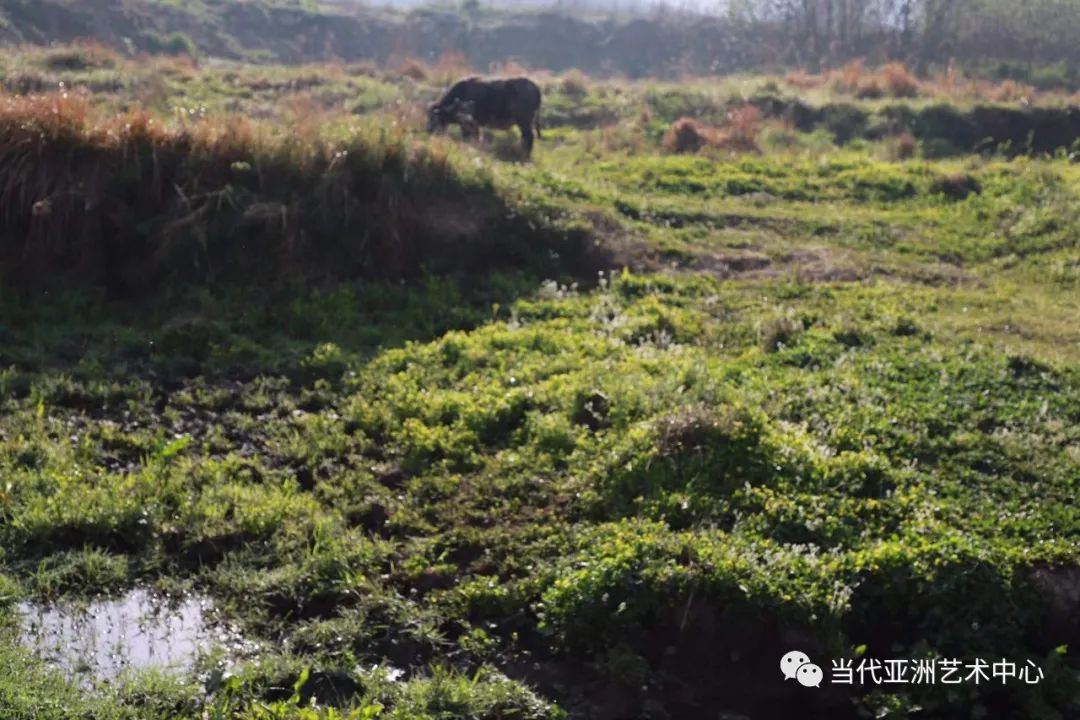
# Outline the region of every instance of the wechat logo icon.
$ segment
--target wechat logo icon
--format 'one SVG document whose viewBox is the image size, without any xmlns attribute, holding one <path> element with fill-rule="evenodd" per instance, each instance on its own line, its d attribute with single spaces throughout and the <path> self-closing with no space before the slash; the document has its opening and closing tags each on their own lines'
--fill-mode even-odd
<svg viewBox="0 0 1080 720">
<path fill-rule="evenodd" d="M 806 687 L 820 687 L 823 677 L 823 670 L 817 665 L 812 663 L 808 655 L 800 651 L 790 651 L 781 658 L 781 670 L 785 680 L 795 679 L 800 684 Z"/>
</svg>

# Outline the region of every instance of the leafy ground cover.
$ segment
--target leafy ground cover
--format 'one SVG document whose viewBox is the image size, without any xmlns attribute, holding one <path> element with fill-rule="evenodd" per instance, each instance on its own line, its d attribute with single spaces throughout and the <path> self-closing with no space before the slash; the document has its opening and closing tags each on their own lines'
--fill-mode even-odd
<svg viewBox="0 0 1080 720">
<path fill-rule="evenodd" d="M 512 216 L 522 262 L 424 269 L 387 281 L 298 262 L 292 277 L 178 276 L 134 299 L 92 287 L 57 288 L 9 272 L 0 303 L 0 708 L 15 718 L 298 718 L 815 717 L 1070 717 L 1077 712 L 1077 482 L 1080 477 L 1080 248 L 1076 247 L 1078 171 L 1069 158 L 1001 153 L 898 157 L 894 139 L 845 141 L 762 117 L 741 128 L 705 105 L 658 110 L 660 88 L 566 77 L 546 81 L 555 118 L 532 163 L 514 162 L 513 140 L 495 135 L 478 149 L 418 136 L 418 109 L 439 81 L 261 68 L 180 67 L 161 97 L 206 118 L 171 120 L 163 138 L 231 122 L 223 113 L 264 103 L 285 119 L 307 73 L 343 96 L 324 107 L 332 118 L 360 102 L 357 136 L 312 130 L 310 141 L 370 143 L 377 127 L 401 149 L 394 171 L 408 173 L 414 144 L 443 159 L 435 184 L 461 181 Z M 205 592 L 262 650 L 241 664 L 209 656 L 193 679 L 140 673 L 92 692 L 79 690 L 17 645 L 14 604 L 19 598 L 72 599 L 140 585 Z M 776 675 L 777 658 L 796 645 L 816 657 L 996 657 L 1036 661 L 1046 674 L 1040 685 L 797 689 Z M 706 146 L 691 154 L 665 151 L 662 135 L 682 115 L 751 136 L 757 152 Z M 186 181 L 246 188 L 207 217 L 240 217 L 270 188 L 212 175 L 182 160 Z M 602 246 L 605 270 L 564 258 L 568 236 Z M 27 190 L 0 198 L 9 229 L 44 199 Z M 120 88 L 92 101 L 107 114 L 135 100 Z M 240 145 L 235 159 L 259 171 L 264 145 Z M 368 163 L 355 176 L 369 179 L 385 166 Z M 11 161 L 0 168 L 9 189 L 17 168 Z M 308 180 L 333 153 L 314 155 Z M 229 105 L 234 87 L 254 94 Z"/>
</svg>

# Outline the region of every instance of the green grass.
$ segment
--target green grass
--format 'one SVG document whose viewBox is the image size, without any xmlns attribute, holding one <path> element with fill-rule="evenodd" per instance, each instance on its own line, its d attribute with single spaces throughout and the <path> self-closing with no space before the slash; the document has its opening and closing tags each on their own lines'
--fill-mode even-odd
<svg viewBox="0 0 1080 720">
<path fill-rule="evenodd" d="M 571 117 L 550 131 L 529 164 L 499 161 L 513 151 L 505 138 L 450 153 L 449 169 L 479 173 L 487 190 L 543 238 L 589 237 L 609 250 L 613 272 L 586 276 L 567 263 L 421 274 L 405 283 L 325 277 L 272 284 L 234 280 L 172 285 L 131 302 L 86 288 L 35 293 L 10 286 L 0 296 L 0 613 L 0 710 L 16 718 L 407 718 L 702 717 L 758 707 L 761 718 L 813 711 L 837 717 L 1070 717 L 1077 705 L 1076 629 L 1046 583 L 1065 583 L 1079 561 L 1080 517 L 1073 501 L 1080 472 L 1077 168 L 1064 157 L 967 156 L 946 160 L 890 160 L 887 143 L 866 140 L 847 145 L 771 125 L 794 141 L 754 155 L 666 155 L 645 108 L 662 89 L 590 81 L 589 96 L 631 94 L 604 129 Z M 258 657 L 221 676 L 210 669 L 194 683 L 142 674 L 97 695 L 79 692 L 15 646 L 13 599 L 81 597 L 137 585 L 198 587 L 262 647 Z M 822 658 L 1002 657 L 1039 662 L 1047 679 L 1035 687 L 854 691 L 811 701 L 780 684 L 775 661 L 794 642 Z M 214 119 L 228 101 L 285 104 L 306 71 L 240 68 L 190 72 L 183 91 L 166 87 L 167 105 L 198 101 Z M 364 123 L 400 122 L 420 139 L 409 113 L 435 89 L 367 75 L 340 82 L 342 113 L 365 104 Z M 942 177 L 977 179 L 980 191 L 960 200 L 940 193 Z M 349 687 L 344 707 L 333 708 L 324 688 L 334 681 Z M 572 111 L 553 82 L 553 114 Z M 383 94 L 404 102 L 382 110 Z"/>
</svg>

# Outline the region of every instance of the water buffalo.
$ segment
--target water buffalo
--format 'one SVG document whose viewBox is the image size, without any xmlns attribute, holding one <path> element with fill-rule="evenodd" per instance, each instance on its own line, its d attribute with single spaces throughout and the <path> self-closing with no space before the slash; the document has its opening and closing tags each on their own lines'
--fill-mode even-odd
<svg viewBox="0 0 1080 720">
<path fill-rule="evenodd" d="M 472 77 L 455 83 L 441 98 L 429 108 L 429 131 L 433 132 L 452 124 L 460 124 L 464 137 L 478 138 L 480 127 L 507 129 L 515 124 L 520 130 L 526 155 L 532 153 L 534 128 L 537 137 L 542 137 L 539 116 L 541 93 L 537 85 L 529 79 L 521 77 L 508 79 L 488 80 Z"/>
</svg>

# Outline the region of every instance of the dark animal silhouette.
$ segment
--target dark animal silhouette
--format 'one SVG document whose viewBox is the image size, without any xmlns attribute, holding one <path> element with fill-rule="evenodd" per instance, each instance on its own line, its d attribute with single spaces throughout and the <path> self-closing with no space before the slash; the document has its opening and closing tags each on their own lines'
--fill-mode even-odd
<svg viewBox="0 0 1080 720">
<path fill-rule="evenodd" d="M 472 77 L 455 83 L 438 102 L 429 107 L 429 132 L 444 129 L 451 124 L 459 124 L 466 139 L 479 137 L 479 127 L 507 129 L 514 125 L 519 128 L 525 153 L 531 154 L 534 142 L 533 133 L 542 138 L 539 117 L 541 101 L 541 91 L 533 81 L 523 77 L 507 79 L 488 80 Z"/>
</svg>

